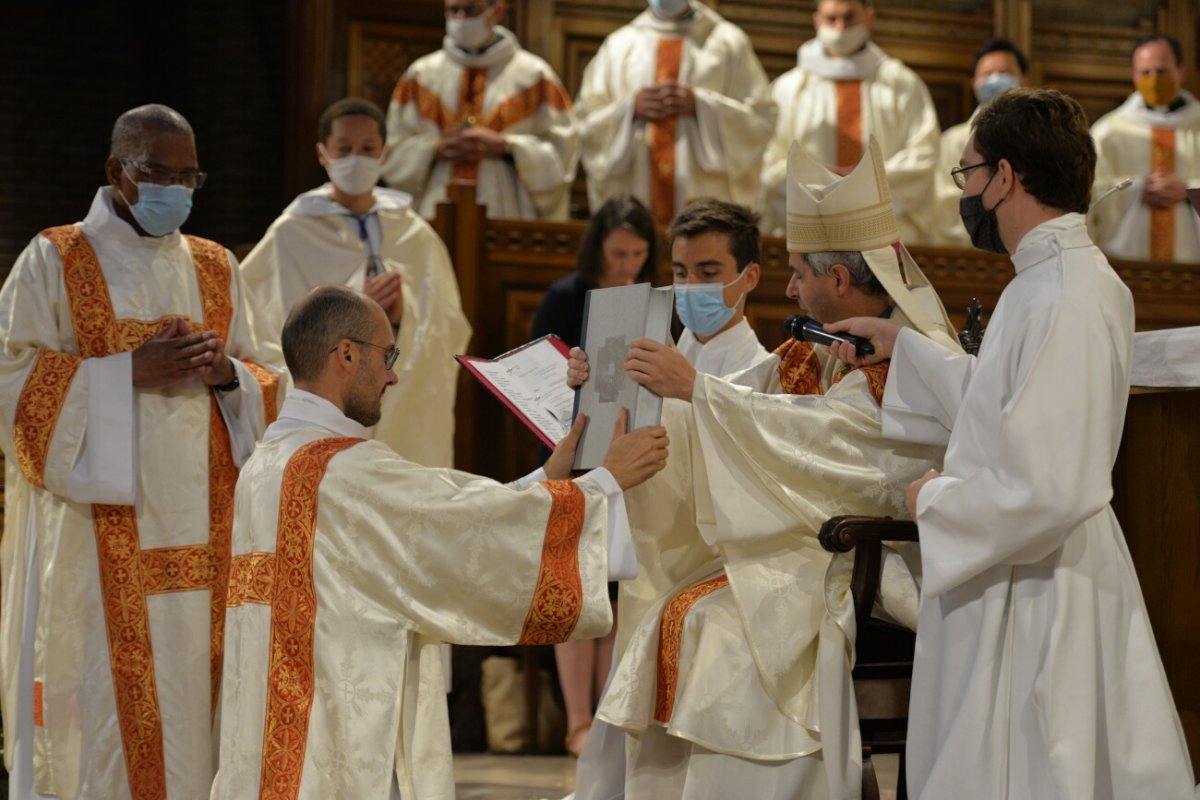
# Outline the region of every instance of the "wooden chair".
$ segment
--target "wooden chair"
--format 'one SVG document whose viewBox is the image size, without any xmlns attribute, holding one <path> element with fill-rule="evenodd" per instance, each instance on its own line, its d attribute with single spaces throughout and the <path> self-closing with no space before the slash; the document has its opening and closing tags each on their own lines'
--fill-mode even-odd
<svg viewBox="0 0 1200 800">
<path fill-rule="evenodd" d="M 917 525 L 910 521 L 858 516 L 839 516 L 829 520 L 820 528 L 819 539 L 822 547 L 832 553 L 855 552 L 851 588 L 858 629 L 856 641 L 856 661 L 852 676 L 858 708 L 863 748 L 863 800 L 877 800 L 880 796 L 872 755 L 894 753 L 900 756 L 897 800 L 907 798 L 905 752 L 909 696 L 916 635 L 907 629 L 873 618 L 871 614 L 879 590 L 885 542 L 918 542 Z M 976 355 L 983 339 L 982 310 L 977 300 L 972 298 L 967 310 L 966 323 L 959 335 L 959 340 L 967 354 Z"/>
</svg>

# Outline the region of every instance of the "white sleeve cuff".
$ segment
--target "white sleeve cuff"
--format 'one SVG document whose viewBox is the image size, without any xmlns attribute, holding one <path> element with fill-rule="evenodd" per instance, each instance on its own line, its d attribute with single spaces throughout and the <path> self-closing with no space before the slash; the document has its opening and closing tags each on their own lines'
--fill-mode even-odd
<svg viewBox="0 0 1200 800">
<path fill-rule="evenodd" d="M 608 539 L 608 562 L 609 580 L 630 580 L 638 575 L 638 566 L 624 501 L 623 492 L 613 476 L 606 468 L 600 467 L 585 474 L 582 478 L 591 480 L 604 492 L 608 501 L 607 529 Z"/>
<path fill-rule="evenodd" d="M 137 452 L 136 408 L 132 381 L 132 352 L 127 352 L 105 357 L 84 359 L 79 369 L 85 371 L 88 390 L 86 427 L 80 450 L 67 481 L 67 496 L 75 502 L 131 505 L 135 504 L 138 472 Z"/>
</svg>

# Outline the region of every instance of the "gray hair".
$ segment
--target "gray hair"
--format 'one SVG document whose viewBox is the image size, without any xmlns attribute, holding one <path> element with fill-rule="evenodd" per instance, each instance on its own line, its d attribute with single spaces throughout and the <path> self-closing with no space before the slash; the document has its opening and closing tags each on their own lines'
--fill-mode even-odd
<svg viewBox="0 0 1200 800">
<path fill-rule="evenodd" d="M 149 131 L 153 131 L 190 136 L 194 136 L 192 127 L 182 115 L 167 106 L 159 104 L 147 104 L 126 111 L 117 119 L 112 132 L 110 156 L 118 158 L 138 158 L 144 156 L 145 134 Z"/>
<path fill-rule="evenodd" d="M 886 296 L 887 292 L 867 263 L 861 252 L 849 251 L 829 251 L 804 254 L 804 257 L 813 273 L 818 276 L 826 276 L 835 264 L 842 264 L 850 274 L 850 283 L 865 294 Z"/>
<path fill-rule="evenodd" d="M 348 287 L 328 285 L 315 288 L 292 308 L 282 330 L 281 342 L 286 365 L 296 381 L 310 381 L 319 378 L 325 368 L 330 351 L 343 338 L 370 340 L 375 322 L 372 317 L 372 310 L 364 295 Z"/>
</svg>

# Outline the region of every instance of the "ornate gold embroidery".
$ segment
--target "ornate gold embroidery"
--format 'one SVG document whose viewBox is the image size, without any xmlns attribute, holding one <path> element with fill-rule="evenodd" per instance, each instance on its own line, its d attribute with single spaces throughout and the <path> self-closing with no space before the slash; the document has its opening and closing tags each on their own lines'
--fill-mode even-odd
<svg viewBox="0 0 1200 800">
<path fill-rule="evenodd" d="M 211 599 L 210 642 L 213 712 L 222 662 L 224 614 L 227 585 L 233 492 L 237 471 L 232 459 L 228 433 L 214 398 L 210 397 L 209 481 L 209 543 L 202 545 L 141 551 L 135 508 L 126 506 L 93 505 L 92 510 L 116 704 L 131 793 L 134 800 L 160 800 L 166 797 L 165 758 L 146 599 L 148 593 L 210 589 Z M 160 329 L 169 317 L 155 321 L 117 320 L 97 256 L 82 231 L 72 225 L 43 231 L 60 254 L 75 335 L 81 358 L 101 357 L 134 349 Z M 231 268 L 223 246 L 189 235 L 188 239 L 200 291 L 205 325 L 226 340 L 233 312 L 230 290 Z"/>
<path fill-rule="evenodd" d="M 403 79 L 398 82 L 391 99 L 402 105 L 410 103 L 414 103 L 420 116 L 436 125 L 439 129 L 446 131 L 455 127 L 454 116 L 446 107 L 439 97 L 412 79 Z"/>
<path fill-rule="evenodd" d="M 37 487 L 44 488 L 45 470 L 50 443 L 75 374 L 81 361 L 78 357 L 56 351 L 40 350 L 23 386 L 14 416 L 13 442 L 18 464 L 26 478 Z"/>
<path fill-rule="evenodd" d="M 781 359 L 778 368 L 782 388 L 786 393 L 804 395 L 823 394 L 821 383 L 821 367 L 813 346 L 809 342 L 790 339 L 781 344 L 774 352 Z"/>
<path fill-rule="evenodd" d="M 654 718 L 664 724 L 668 723 L 673 712 L 679 669 L 679 655 L 685 618 L 698 601 L 728 584 L 728 578 L 723 574 L 684 590 L 671 599 L 663 610 L 660 627 L 655 711 Z"/>
<path fill-rule="evenodd" d="M 883 361 L 875 364 L 859 367 L 850 367 L 838 372 L 831 381 L 835 386 L 846 376 L 856 371 L 861 372 L 867 382 L 869 391 L 877 404 L 881 406 L 886 384 L 890 361 Z"/>
<path fill-rule="evenodd" d="M 585 497 L 582 491 L 572 480 L 542 481 L 551 495 L 552 503 L 547 523 L 538 579 L 519 641 L 523 644 L 548 644 L 565 641 L 575 628 L 582 610 L 583 589 L 578 550 L 585 513 Z"/>
<path fill-rule="evenodd" d="M 677 120 L 673 117 L 647 123 L 650 155 L 650 209 L 656 223 L 666 226 L 675 215 L 675 182 L 676 170 L 675 153 Z M 655 68 L 655 82 L 678 81 L 681 67 L 683 37 L 660 37 L 658 41 Z"/>
<path fill-rule="evenodd" d="M 236 607 L 246 603 L 270 605 L 275 591 L 276 557 L 274 553 L 253 552 L 232 557 L 226 607 Z"/>
<path fill-rule="evenodd" d="M 278 411 L 277 402 L 279 382 L 279 374 L 251 361 L 242 361 L 242 363 L 251 373 L 260 387 L 263 398 L 264 411 L 266 422 L 268 426 L 276 420 Z"/>
<path fill-rule="evenodd" d="M 211 550 L 204 546 L 186 546 L 180 547 L 140 550 L 140 558 L 145 594 L 156 594 L 209 588 L 213 583 L 216 567 Z"/>
<path fill-rule="evenodd" d="M 277 527 L 276 577 L 271 605 L 271 635 L 267 676 L 268 691 L 263 740 L 260 792 L 261 800 L 294 800 L 299 794 L 314 687 L 313 643 L 317 602 L 312 571 L 313 544 L 315 540 L 319 487 L 332 457 L 363 440 L 352 438 L 328 438 L 309 443 L 295 452 L 284 470 Z"/>
</svg>

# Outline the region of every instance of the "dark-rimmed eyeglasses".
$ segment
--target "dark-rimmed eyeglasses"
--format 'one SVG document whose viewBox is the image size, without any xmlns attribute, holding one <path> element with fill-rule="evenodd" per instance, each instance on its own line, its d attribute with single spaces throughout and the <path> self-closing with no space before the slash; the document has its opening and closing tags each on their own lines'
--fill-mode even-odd
<svg viewBox="0 0 1200 800">
<path fill-rule="evenodd" d="M 968 178 L 965 173 L 980 167 L 996 165 L 999 160 L 990 160 L 970 165 L 958 167 L 950 170 L 950 176 L 959 190 L 965 189 L 965 184 Z"/>
<path fill-rule="evenodd" d="M 194 169 L 190 169 L 179 172 L 171 171 L 160 165 L 146 163 L 131 159 L 121 159 L 122 164 L 131 167 L 137 174 L 148 182 L 160 185 L 178 184 L 193 189 L 199 189 L 203 187 L 207 177 L 207 172 Z"/>
<path fill-rule="evenodd" d="M 385 369 L 391 370 L 401 352 L 394 345 L 390 347 L 386 347 L 356 338 L 352 337 L 343 337 L 356 344 L 362 345 L 378 349 L 384 352 L 384 361 Z M 332 353 L 337 350 L 337 345 L 329 351 Z"/>
</svg>

